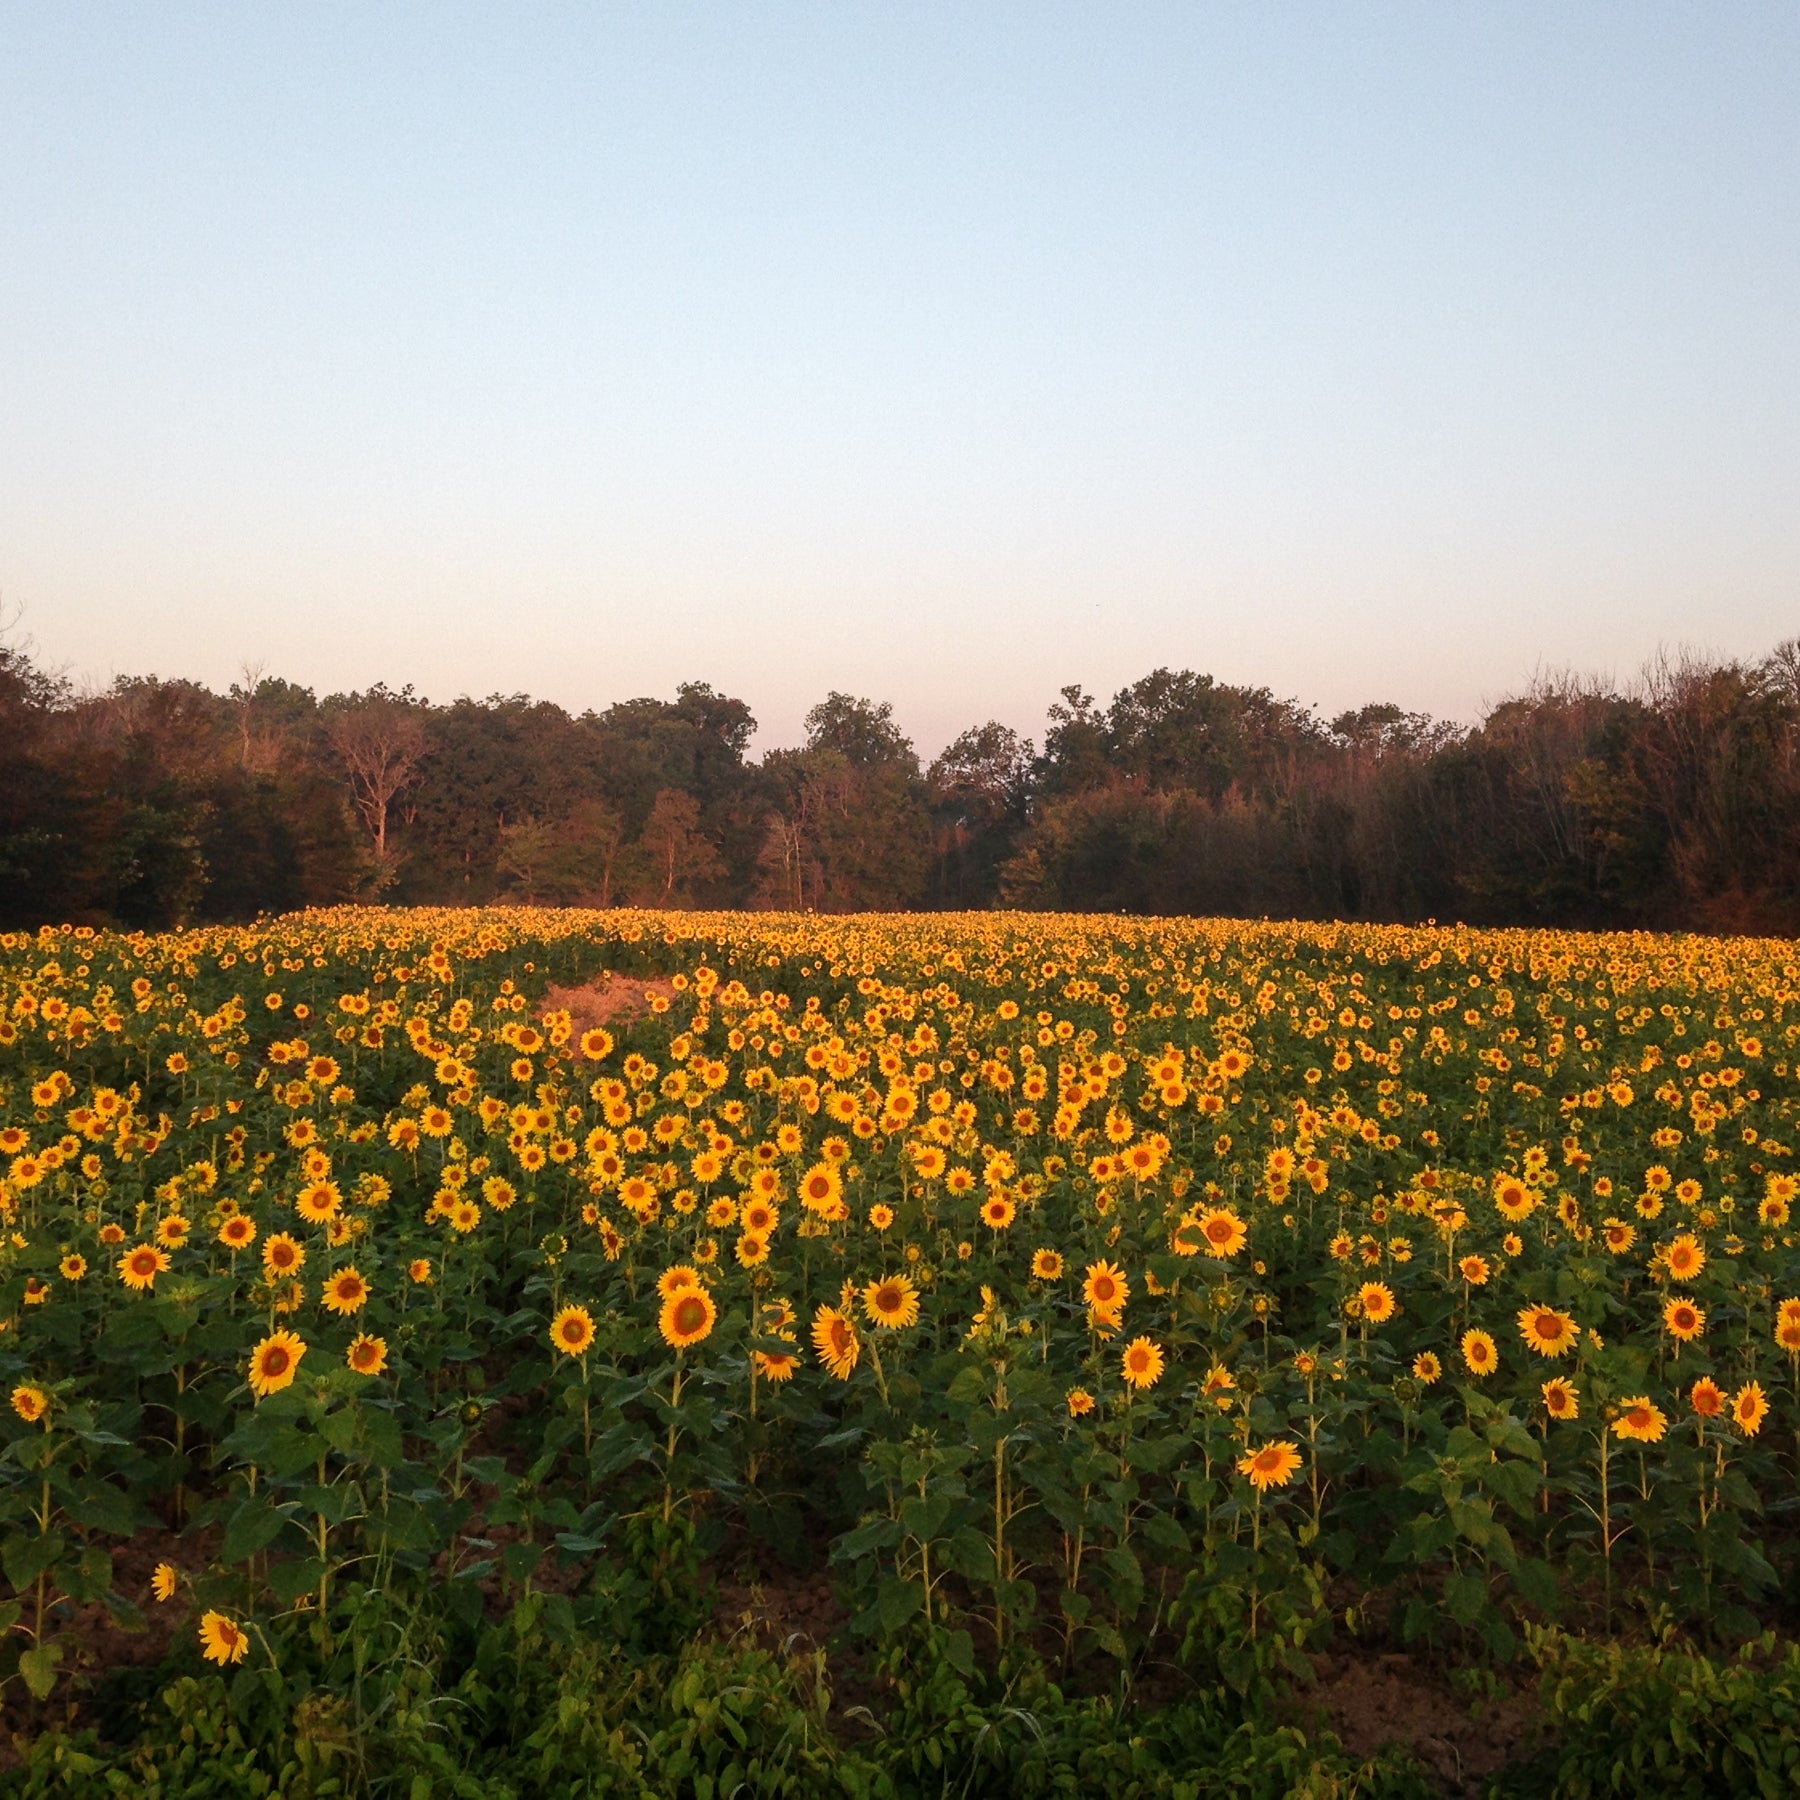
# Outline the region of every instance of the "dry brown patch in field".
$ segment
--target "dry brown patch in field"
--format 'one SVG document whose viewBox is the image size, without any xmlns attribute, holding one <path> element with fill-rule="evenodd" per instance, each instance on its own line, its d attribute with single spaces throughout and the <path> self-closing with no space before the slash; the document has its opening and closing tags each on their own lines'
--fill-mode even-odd
<svg viewBox="0 0 1800 1800">
<path fill-rule="evenodd" d="M 579 987 L 549 986 L 538 1012 L 567 1011 L 577 1032 L 628 1022 L 650 1014 L 656 997 L 672 1001 L 678 992 L 672 981 L 664 978 L 624 976 L 616 973 Z"/>
</svg>

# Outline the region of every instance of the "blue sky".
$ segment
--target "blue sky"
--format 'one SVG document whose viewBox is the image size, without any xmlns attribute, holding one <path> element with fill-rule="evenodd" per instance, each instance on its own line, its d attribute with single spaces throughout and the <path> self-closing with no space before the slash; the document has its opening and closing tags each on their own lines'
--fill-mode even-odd
<svg viewBox="0 0 1800 1800">
<path fill-rule="evenodd" d="M 831 687 L 888 699 L 925 752 L 989 715 L 1034 732 L 1064 682 L 1105 693 L 1160 664 L 1198 668 L 1334 709 L 1378 698 L 1465 718 L 1548 664 L 1628 676 L 1660 644 L 1753 655 L 1800 630 L 1800 18 L 1793 5 L 1219 6 L 45 6 L 0 0 L 0 595 L 44 658 L 89 682 L 146 670 L 225 683 L 248 661 L 323 689 L 410 681 L 432 696 L 526 690 L 577 709 L 707 679 L 752 703 L 764 746 L 796 740 L 805 708 Z"/>
</svg>

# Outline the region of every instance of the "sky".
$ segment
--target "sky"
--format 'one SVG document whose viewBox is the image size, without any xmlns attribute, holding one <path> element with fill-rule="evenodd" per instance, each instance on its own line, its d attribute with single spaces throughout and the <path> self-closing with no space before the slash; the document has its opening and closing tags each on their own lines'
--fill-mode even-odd
<svg viewBox="0 0 1800 1800">
<path fill-rule="evenodd" d="M 1466 720 L 1546 668 L 1629 677 L 1661 646 L 1754 658 L 1800 630 L 1800 9 L 1790 4 L 936 4 L 122 5 L 0 0 L 0 605 L 41 660 L 88 684 L 149 672 L 225 685 L 251 664 L 325 692 L 407 682 L 434 699 L 523 691 L 579 710 L 704 680 L 751 703 L 762 749 L 799 740 L 807 707 L 833 689 L 887 701 L 924 754 L 989 716 L 1041 737 L 1045 708 L 1069 682 L 1102 696 L 1159 666 L 1194 668 L 1334 711 L 1377 699 Z"/>
</svg>

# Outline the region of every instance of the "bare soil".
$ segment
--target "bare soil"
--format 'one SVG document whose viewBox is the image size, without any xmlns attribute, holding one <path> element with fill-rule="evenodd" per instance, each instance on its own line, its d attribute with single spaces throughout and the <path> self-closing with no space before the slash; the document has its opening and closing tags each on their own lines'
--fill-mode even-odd
<svg viewBox="0 0 1800 1800">
<path fill-rule="evenodd" d="M 650 1014 L 656 999 L 672 1000 L 678 991 L 668 979 L 649 977 L 628 977 L 617 973 L 579 987 L 549 986 L 539 1010 L 540 1014 L 566 1009 L 577 1032 L 630 1021 Z"/>
</svg>

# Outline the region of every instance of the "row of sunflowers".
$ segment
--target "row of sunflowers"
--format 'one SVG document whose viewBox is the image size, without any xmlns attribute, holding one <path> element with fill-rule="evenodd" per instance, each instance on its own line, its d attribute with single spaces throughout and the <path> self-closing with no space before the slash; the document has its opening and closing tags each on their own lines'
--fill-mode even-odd
<svg viewBox="0 0 1800 1800">
<path fill-rule="evenodd" d="M 1792 1552 L 1800 1412 L 1800 1265 L 1793 1226 L 1800 958 L 1785 942 L 1010 915 L 863 917 L 365 909 L 146 937 L 63 927 L 0 938 L 0 1369 L 11 1402 L 0 1480 L 5 1674 L 43 1698 L 80 1655 L 83 1621 L 179 1611 L 211 1660 L 272 1658 L 296 1631 L 326 1642 L 369 1593 L 411 1590 L 475 1611 L 534 1590 L 569 1608 L 628 1560 L 673 1593 L 700 1563 L 832 1556 L 859 1629 L 893 1635 L 916 1621 L 1117 1657 L 1162 1630 L 1239 1659 L 1304 1645 L 1317 1622 L 1468 1639 L 1504 1656 L 1522 1618 L 1605 1623 L 1637 1604 L 1748 1632 L 1777 1614 Z"/>
</svg>

